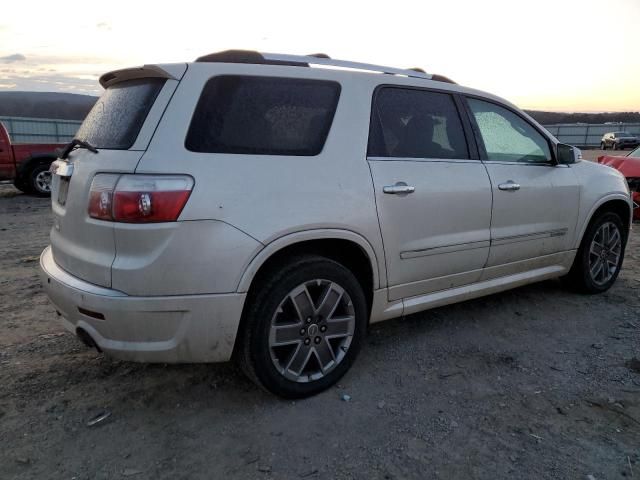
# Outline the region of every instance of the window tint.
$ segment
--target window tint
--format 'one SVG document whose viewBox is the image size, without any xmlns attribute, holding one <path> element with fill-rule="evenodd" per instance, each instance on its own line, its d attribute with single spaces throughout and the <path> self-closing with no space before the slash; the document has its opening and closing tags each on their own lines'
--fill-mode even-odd
<svg viewBox="0 0 640 480">
<path fill-rule="evenodd" d="M 431 158 L 446 159 L 468 159 L 469 155 L 461 121 L 452 96 L 448 94 L 412 89 L 386 87 L 378 90 L 375 96 L 370 130 L 368 156 L 381 157 Z"/>
<path fill-rule="evenodd" d="M 152 105 L 166 80 L 158 78 L 147 78 L 120 82 L 107 88 L 88 114 L 75 137 L 85 141 L 98 148 L 107 149 L 128 149 L 133 145 Z"/>
<path fill-rule="evenodd" d="M 480 131 L 489 160 L 536 163 L 547 163 L 552 159 L 548 142 L 536 129 L 523 119 L 509 110 L 492 103 L 470 98 L 468 101 Z"/>
<path fill-rule="evenodd" d="M 197 105 L 186 139 L 186 149 L 197 152 L 275 155 L 317 155 L 322 150 L 334 116 L 340 92 L 340 85 L 335 82 L 303 79 L 245 76 L 218 76 L 207 81 Z"/>
</svg>

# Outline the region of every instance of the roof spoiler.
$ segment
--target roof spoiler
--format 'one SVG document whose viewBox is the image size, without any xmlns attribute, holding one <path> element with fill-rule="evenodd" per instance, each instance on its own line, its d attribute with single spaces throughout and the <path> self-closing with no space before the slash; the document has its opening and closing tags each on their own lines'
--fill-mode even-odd
<svg viewBox="0 0 640 480">
<path fill-rule="evenodd" d="M 115 84 L 123 81 L 144 78 L 153 78 L 176 79 L 177 78 L 162 68 L 156 65 L 144 65 L 144 66 L 115 70 L 104 74 L 99 78 L 99 82 L 104 89 Z"/>
</svg>

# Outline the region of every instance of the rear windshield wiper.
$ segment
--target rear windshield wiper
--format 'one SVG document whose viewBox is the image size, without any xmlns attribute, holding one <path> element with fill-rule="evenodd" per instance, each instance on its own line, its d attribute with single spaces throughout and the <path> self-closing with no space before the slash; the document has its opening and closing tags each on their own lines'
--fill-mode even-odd
<svg viewBox="0 0 640 480">
<path fill-rule="evenodd" d="M 94 153 L 98 153 L 98 150 L 88 142 L 75 138 L 65 146 L 61 151 L 59 157 L 61 159 L 66 159 L 73 150 L 77 148 L 84 148 Z"/>
</svg>

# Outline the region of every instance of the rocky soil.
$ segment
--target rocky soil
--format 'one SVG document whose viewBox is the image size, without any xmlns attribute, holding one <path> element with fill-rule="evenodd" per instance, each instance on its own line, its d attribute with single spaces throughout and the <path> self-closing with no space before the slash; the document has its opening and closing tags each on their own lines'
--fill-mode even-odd
<svg viewBox="0 0 640 480">
<path fill-rule="evenodd" d="M 37 279 L 38 256 L 47 243 L 51 221 L 48 201 L 24 196 L 8 185 L 1 185 L 0 196 L 0 478 L 132 479 L 428 479 L 476 478 L 481 479 L 588 479 L 640 478 L 640 235 L 634 230 L 621 276 L 610 292 L 592 297 L 568 292 L 555 280 L 373 326 L 357 363 L 338 386 L 305 401 L 283 401 L 256 388 L 232 365 L 143 365 L 114 361 L 89 349 L 63 330 Z"/>
</svg>

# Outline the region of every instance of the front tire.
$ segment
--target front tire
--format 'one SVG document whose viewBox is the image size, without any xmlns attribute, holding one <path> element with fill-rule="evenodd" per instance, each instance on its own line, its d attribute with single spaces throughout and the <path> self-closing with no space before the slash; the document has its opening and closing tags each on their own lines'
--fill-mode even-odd
<svg viewBox="0 0 640 480">
<path fill-rule="evenodd" d="M 302 398 L 321 392 L 337 382 L 353 364 L 365 335 L 367 322 L 367 306 L 362 288 L 352 272 L 337 262 L 324 257 L 308 255 L 294 258 L 281 268 L 268 274 L 256 287 L 248 301 L 243 322 L 244 329 L 238 354 L 238 359 L 243 370 L 253 381 L 274 394 L 287 398 Z"/>
<path fill-rule="evenodd" d="M 603 151 L 606 150 L 606 143 L 602 142 L 601 141 L 600 147 L 602 151 L 603 149 Z"/>
<path fill-rule="evenodd" d="M 616 280 L 620 271 L 623 262 L 626 240 L 626 235 L 623 222 L 619 216 L 612 212 L 604 212 L 592 221 L 586 231 L 573 263 L 572 267 L 565 280 L 570 287 L 578 291 L 590 294 L 601 293 L 608 290 Z"/>
</svg>

